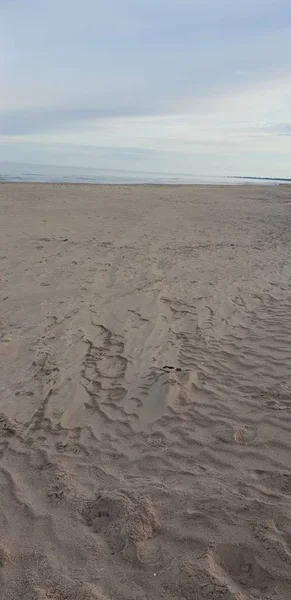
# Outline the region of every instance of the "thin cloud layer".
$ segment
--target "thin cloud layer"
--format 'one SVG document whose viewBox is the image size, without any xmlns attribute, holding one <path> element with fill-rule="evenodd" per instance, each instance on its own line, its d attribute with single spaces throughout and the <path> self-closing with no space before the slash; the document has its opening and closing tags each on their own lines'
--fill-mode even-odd
<svg viewBox="0 0 291 600">
<path fill-rule="evenodd" d="M 242 174 L 254 166 L 253 151 L 261 152 L 254 164 L 261 171 L 268 153 L 267 168 L 275 174 L 289 168 L 290 153 L 282 138 L 291 134 L 291 6 L 289 0 L 230 1 L 226 0 L 150 0 L 143 2 L 111 0 L 96 2 L 92 0 L 51 1 L 39 0 L 0 0 L 0 160 L 24 160 L 28 152 L 31 159 L 42 162 L 42 158 L 54 164 L 56 146 L 74 148 L 74 164 L 78 164 L 78 146 L 80 150 L 80 163 L 85 158 L 81 147 L 88 147 L 88 166 L 95 166 L 105 147 L 114 147 L 114 164 L 124 164 L 124 148 L 129 147 L 128 167 L 136 168 L 136 160 L 147 168 L 156 165 L 156 152 L 160 158 L 160 166 L 179 173 L 185 160 L 192 173 L 198 163 L 205 173 L 216 168 L 227 173 L 240 163 Z M 220 160 L 207 160 L 207 151 L 212 158 L 214 152 L 220 152 Z M 111 169 L 112 158 L 110 154 L 106 162 Z M 205 160 L 198 159 L 199 149 Z M 237 158 L 234 165 L 233 152 Z M 283 154 L 284 160 L 277 160 Z"/>
</svg>

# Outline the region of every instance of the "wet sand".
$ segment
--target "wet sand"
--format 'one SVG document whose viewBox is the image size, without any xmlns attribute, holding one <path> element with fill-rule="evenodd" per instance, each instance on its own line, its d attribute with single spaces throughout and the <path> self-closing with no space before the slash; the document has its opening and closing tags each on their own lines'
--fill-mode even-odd
<svg viewBox="0 0 291 600">
<path fill-rule="evenodd" d="M 2 600 L 275 600 L 291 600 L 291 186 L 111 186 L 20 184 L 0 184 L 1 241 L 0 250 L 1 287 L 0 296 L 0 583 Z"/>
</svg>

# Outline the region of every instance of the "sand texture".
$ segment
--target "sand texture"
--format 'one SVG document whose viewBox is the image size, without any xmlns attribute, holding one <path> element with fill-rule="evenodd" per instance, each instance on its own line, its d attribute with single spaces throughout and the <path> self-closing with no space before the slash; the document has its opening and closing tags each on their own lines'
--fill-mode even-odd
<svg viewBox="0 0 291 600">
<path fill-rule="evenodd" d="M 0 184 L 1 237 L 0 256 L 1 280 L 0 303 L 0 600 L 291 600 L 291 188 L 287 186 L 266 187 L 142 186 L 132 187 L 25 184 Z"/>
</svg>

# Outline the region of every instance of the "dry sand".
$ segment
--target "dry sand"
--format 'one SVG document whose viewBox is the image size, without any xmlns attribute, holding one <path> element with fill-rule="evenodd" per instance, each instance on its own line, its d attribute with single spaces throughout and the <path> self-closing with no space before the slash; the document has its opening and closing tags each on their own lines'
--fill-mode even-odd
<svg viewBox="0 0 291 600">
<path fill-rule="evenodd" d="M 1 228 L 1 279 L 0 524 L 0 597 L 4 600 L 215 600 L 291 600 L 291 187 L 109 186 L 2 184 L 0 188 Z"/>
</svg>

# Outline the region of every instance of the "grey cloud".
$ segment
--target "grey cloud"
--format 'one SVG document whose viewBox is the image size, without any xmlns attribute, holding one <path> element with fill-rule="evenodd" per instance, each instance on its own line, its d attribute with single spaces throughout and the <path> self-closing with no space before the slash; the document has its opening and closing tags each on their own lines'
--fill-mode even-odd
<svg viewBox="0 0 291 600">
<path fill-rule="evenodd" d="M 0 141 L 0 165 L 9 162 L 18 161 L 28 164 L 32 163 L 41 164 L 49 164 L 66 166 L 75 165 L 92 168 L 97 167 L 104 168 L 108 170 L 117 168 L 123 171 L 130 170 L 133 164 L 150 168 L 151 170 L 155 170 L 155 164 L 162 159 L 168 153 L 155 149 L 146 149 L 138 147 L 126 147 L 126 148 L 111 146 L 72 144 L 52 143 L 40 144 L 32 142 L 14 142 L 4 143 Z"/>
<path fill-rule="evenodd" d="M 1 86 L 0 135 L 7 136 L 24 135 L 67 129 L 75 131 L 91 120 L 103 121 L 110 117 L 146 116 L 205 110 L 211 99 L 240 87 L 272 78 L 275 74 L 291 74 L 291 0 L 219 0 L 149 0 L 142 2 L 111 0 L 83 0 L 81 9 L 80 0 L 33 0 L 6 2 L 0 1 L 0 53 L 5 58 Z M 290 135 L 288 128 L 276 131 L 278 135 Z M 24 110 L 23 105 L 36 107 Z"/>
<path fill-rule="evenodd" d="M 71 126 L 75 123 L 81 123 L 90 120 L 138 115 L 143 113 L 133 107 L 123 108 L 106 108 L 102 109 L 61 107 L 57 108 L 40 108 L 16 110 L 0 111 L 0 135 L 21 135 L 42 132 L 46 132 L 57 129 L 61 124 L 62 128 Z"/>
<path fill-rule="evenodd" d="M 249 0 L 179 0 L 150 0 L 141 3 L 130 0 L 83 1 L 81 11 L 79 0 L 52 0 L 48 3 L 38 0 L 17 1 L 9 4 L 0 2 L 0 49 L 7 65 L 3 87 L 14 102 L 18 95 L 21 108 L 21 97 L 31 89 L 31 103 L 43 107 L 67 103 L 68 108 L 93 106 L 96 98 L 103 97 L 103 105 L 111 106 L 114 97 L 113 109 L 126 107 L 142 106 L 141 111 L 165 110 L 186 95 L 210 94 L 218 88 L 245 82 L 278 70 L 291 70 L 291 6 L 289 0 L 259 0 L 255 3 Z"/>
<path fill-rule="evenodd" d="M 291 136 L 291 123 L 279 123 L 277 124 L 264 127 L 264 131 L 268 133 L 275 134 L 282 136 Z"/>
</svg>

